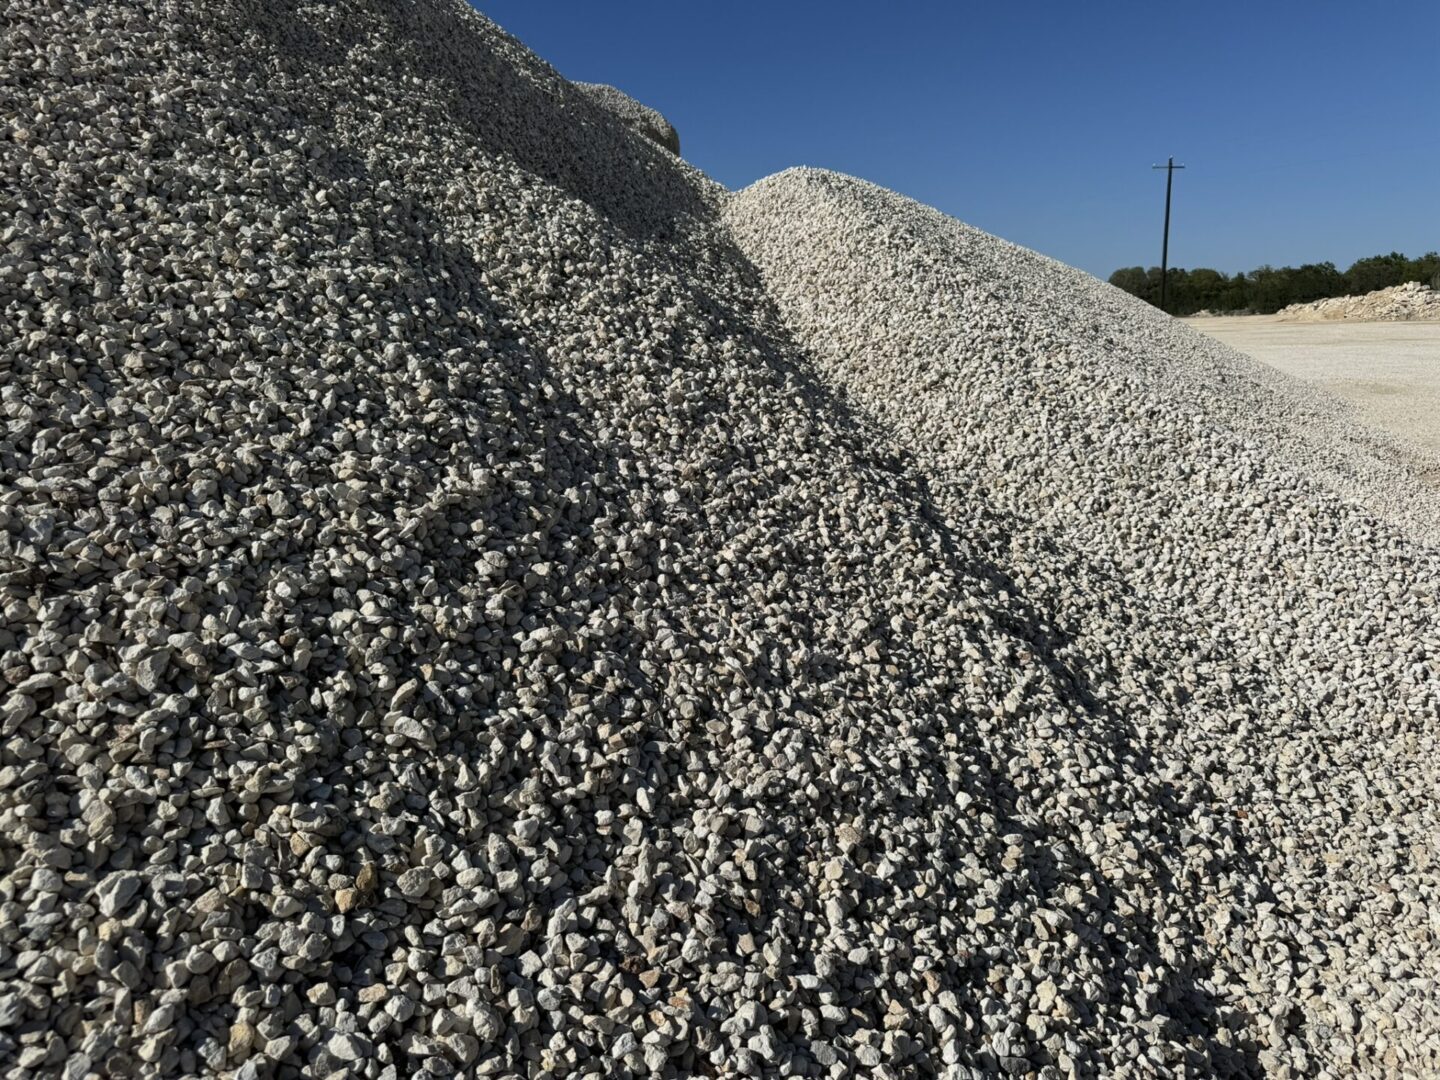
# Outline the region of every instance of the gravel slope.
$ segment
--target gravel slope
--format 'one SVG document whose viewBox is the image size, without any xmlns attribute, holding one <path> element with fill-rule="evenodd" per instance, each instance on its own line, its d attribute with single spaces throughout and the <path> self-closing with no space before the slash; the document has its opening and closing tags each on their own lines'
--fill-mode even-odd
<svg viewBox="0 0 1440 1080">
<path fill-rule="evenodd" d="M 986 401 L 986 410 L 936 422 L 957 424 L 980 439 L 1027 438 L 1040 460 L 1051 440 L 1071 437 L 1046 426 L 1052 415 L 1099 432 L 1136 431 L 1151 400 L 1184 422 L 1206 429 L 1198 437 L 1233 435 L 1251 441 L 1303 483 L 1358 504 L 1429 547 L 1440 541 L 1440 495 L 1419 476 L 1437 462 L 1361 423 L 1342 401 L 1213 340 L 1091 276 L 973 228 L 918 203 L 857 179 L 811 169 L 792 169 L 747 187 L 728 205 L 739 243 L 764 273 L 796 335 L 852 390 L 863 380 L 871 395 L 890 397 L 895 408 L 932 410 L 946 405 L 932 392 L 920 403 L 907 397 L 917 386 Z M 1159 437 L 1145 453 L 1156 463 L 1169 440 L 1145 427 L 1146 438 Z M 1117 478 L 1099 475 L 1108 462 L 1100 457 L 1089 482 L 1105 484 Z M 1039 506 L 1049 504 L 1047 493 L 1031 488 Z M 863 341 L 877 361 L 870 362 L 856 343 Z M 877 259 L 875 268 L 849 263 Z M 1069 461 L 1050 465 L 1070 471 Z"/>
<path fill-rule="evenodd" d="M 271 0 L 95 5 L 19 0 L 0 57 L 1 134 L 0 517 L 0 1064 L 9 1076 L 1140 1075 L 1419 1069 L 1435 1063 L 1434 802 L 1435 556 L 1324 495 L 1332 473 L 1383 486 L 1403 471 L 1377 442 L 1328 457 L 1316 435 L 1314 481 L 1235 450 L 1224 415 L 1184 411 L 1139 378 L 1031 380 L 1033 411 L 1018 410 L 997 370 L 1028 346 L 1024 297 L 979 309 L 983 367 L 944 372 L 973 382 L 993 431 L 951 448 L 932 386 L 864 381 L 806 312 L 739 201 L 617 120 L 480 16 L 449 0 L 296 6 Z M 1219 397 L 1259 376 L 1219 352 L 1175 399 Z M 895 366 L 907 355 L 867 301 L 844 324 Z M 962 339 L 954 310 L 933 296 L 915 347 Z M 1037 287 L 1056 304 L 1089 302 L 1048 262 Z M 1087 435 L 1061 421 L 1093 410 L 1136 418 Z M 867 275 L 816 260 L 836 288 Z M 1001 265 L 996 290 L 1039 272 Z M 902 273 L 880 296 L 917 302 Z"/>
<path fill-rule="evenodd" d="M 760 182 L 733 198 L 727 214 L 742 249 L 760 268 L 790 330 L 834 384 L 914 455 L 943 511 L 957 517 L 983 501 L 1013 523 L 989 548 L 1102 670 L 1104 690 L 1170 776 L 1207 784 L 1238 821 L 1237 845 L 1251 858 L 1251 924 L 1235 928 L 1234 881 L 1216 887 L 1175 848 L 1163 857 L 1186 904 L 1198 905 L 1225 999 L 1245 1014 L 1272 1018 L 1249 1071 L 1430 1071 L 1436 1064 L 1436 861 L 1437 563 L 1434 549 L 1402 535 L 1434 536 L 1434 492 L 1422 482 L 1413 453 L 1358 428 L 1339 405 L 1090 278 L 861 181 L 812 170 L 793 170 Z M 1399 528 L 1336 501 L 1334 491 L 1367 503 Z M 1085 553 L 1081 566 L 1056 567 L 1050 548 Z"/>
<path fill-rule="evenodd" d="M 598 104 L 611 111 L 633 130 L 675 154 L 680 155 L 680 144 L 678 133 L 665 117 L 655 109 L 646 106 L 614 87 L 604 84 L 578 82 L 573 84 Z"/>
</svg>

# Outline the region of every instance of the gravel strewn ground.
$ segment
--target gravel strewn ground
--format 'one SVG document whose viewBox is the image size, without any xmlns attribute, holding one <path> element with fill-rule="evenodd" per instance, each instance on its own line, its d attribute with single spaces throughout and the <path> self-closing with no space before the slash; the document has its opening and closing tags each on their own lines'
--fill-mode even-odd
<svg viewBox="0 0 1440 1080">
<path fill-rule="evenodd" d="M 1390 432 L 1440 460 L 1440 321 L 1340 321 L 1310 322 L 1282 321 L 1274 316 L 1248 316 L 1188 321 L 1196 330 L 1256 359 L 1315 385 L 1349 403 L 1367 423 Z M 1431 485 L 1440 488 L 1440 465 L 1429 472 Z"/>
<path fill-rule="evenodd" d="M 756 240 L 746 206 L 629 128 L 460 2 L 93 4 L 17 0 L 0 54 L 0 409 L 0 724 L 0 1068 L 27 1076 L 1026 1076 L 1428 1071 L 1436 1062 L 1435 836 L 1436 557 L 1323 493 L 1333 473 L 1353 466 L 1355 491 L 1402 480 L 1405 466 L 1360 434 L 1328 458 L 1316 431 L 1313 482 L 1226 434 L 1234 414 L 1280 407 L 1254 368 L 1218 350 L 1170 395 L 1151 377 L 1075 377 L 1104 356 L 1156 355 L 1194 340 L 995 241 L 997 300 L 968 308 L 914 291 L 963 252 L 891 198 L 899 246 L 872 248 L 864 199 L 798 232 L 811 194 L 771 212 L 851 316 L 830 328 L 797 303 L 792 267 Z M 964 441 L 952 444 L 956 402 L 905 376 L 909 356 L 950 356 L 939 381 L 977 389 Z M 1037 350 L 1029 287 L 1101 339 Z M 831 238 L 886 257 L 850 268 L 821 255 Z M 894 382 L 868 381 L 847 358 L 859 341 Z M 1243 409 L 1205 412 L 1202 403 L 1254 382 Z"/>
</svg>

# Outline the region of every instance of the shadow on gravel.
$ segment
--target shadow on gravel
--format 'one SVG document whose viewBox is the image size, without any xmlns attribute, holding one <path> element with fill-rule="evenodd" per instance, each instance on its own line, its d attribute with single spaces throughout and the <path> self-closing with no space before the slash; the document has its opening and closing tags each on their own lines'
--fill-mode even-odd
<svg viewBox="0 0 1440 1080">
<path fill-rule="evenodd" d="M 457 4 L 365 3 L 342 17 L 329 17 L 323 34 L 308 22 L 314 7 L 301 14 L 299 0 L 283 0 L 293 8 L 289 16 L 260 23 L 271 46 L 294 63 L 297 76 L 315 78 L 318 65 L 334 67 L 360 59 L 350 55 L 351 47 L 367 35 L 358 24 L 362 16 L 373 24 L 369 30 L 395 46 L 383 62 L 427 87 L 444 86 L 448 97 L 447 120 L 461 122 L 476 141 L 475 151 L 512 162 L 586 203 L 633 238 L 664 240 L 709 210 L 692 182 L 678 171 L 675 157 L 633 132 L 609 112 L 547 68 L 521 56 L 522 45 L 503 58 L 475 44 L 472 25 Z M 513 64 L 530 77 L 515 78 Z M 407 43 L 425 41 L 423 51 Z M 468 71 L 462 82 L 454 72 Z"/>
<path fill-rule="evenodd" d="M 663 239 L 676 231 L 679 217 L 708 215 L 704 201 L 665 157 L 577 93 L 546 80 L 510 82 L 501 95 L 495 85 L 510 74 L 483 49 L 464 53 L 469 34 L 453 13 L 441 7 L 398 5 L 383 9 L 394 39 L 434 42 L 434 55 L 396 55 L 415 77 L 448 85 L 454 110 L 485 153 L 511 160 L 580 198 L 635 240 Z M 1092 679 L 1109 677 L 1103 660 L 1080 655 L 1074 636 L 1053 625 L 1010 574 L 956 531 L 943 498 L 915 465 L 882 449 L 886 442 L 874 423 L 829 386 L 775 317 L 711 306 L 717 332 L 758 342 L 769 365 L 793 379 L 810 409 L 838 419 L 837 429 L 854 433 L 851 449 L 858 458 L 895 477 L 915 513 L 941 542 L 953 580 L 977 584 L 1001 630 L 1033 651 L 1059 701 L 1084 721 L 1086 745 L 1114 772 L 1156 776 L 1154 763 L 1136 755 L 1141 742 L 1136 726 L 1101 700 Z M 1171 970 L 1161 959 L 1159 929 L 1107 884 L 1107 871 L 1083 854 L 1084 837 L 1042 831 L 1009 769 L 1015 747 L 997 748 L 966 730 L 956 733 L 984 768 L 976 781 L 997 819 L 997 832 L 1021 836 L 1026 869 L 1035 887 L 1027 901 L 1032 911 L 1053 900 L 1061 882 L 1092 882 L 1083 924 L 1073 927 L 1105 974 L 1113 998 L 1137 1000 L 1139 969 L 1168 970 L 1161 992 L 1175 1029 L 1167 1037 L 1189 1044 L 1197 1058 L 1189 1067 L 1224 1075 L 1254 1075 L 1260 1071 L 1252 1051 L 1223 1045 L 1217 1038 L 1228 1011 L 1203 986 L 1210 970 L 1201 927 L 1191 927 L 1188 962 Z M 451 311 L 483 307 L 501 325 L 511 316 L 480 284 L 486 271 L 470 250 L 449 240 L 438 215 L 416 206 L 423 238 L 418 248 L 381 252 L 412 265 L 446 267 L 452 283 L 435 293 Z M 983 985 L 994 964 L 1020 962 L 1021 956 L 969 955 L 959 941 L 942 979 L 981 1025 L 976 985 Z M 756 798 L 796 850 L 811 846 L 811 808 L 783 783 Z M 738 895 L 721 901 L 731 942 L 744 933 L 795 937 L 790 915 L 751 907 Z M 595 124 L 612 124 L 647 162 L 643 184 L 636 184 L 634 162 L 599 159 L 574 126 L 578 115 Z M 894 817 L 929 815 L 975 793 L 934 769 L 932 796 L 902 796 L 893 806 Z M 562 466 L 615 474 L 615 448 L 601 448 L 582 424 L 565 429 L 578 454 Z M 885 1000 L 862 965 L 849 965 L 856 997 L 849 1003 L 875 1031 L 885 1027 Z M 382 979 L 384 958 L 359 934 L 341 957 L 357 985 Z M 336 179 L 373 186 L 383 179 L 355 148 L 340 147 L 330 166 Z M 300 36 L 296 63 L 307 68 L 317 52 L 333 65 L 344 60 L 345 48 L 317 33 Z M 1162 781 L 1153 782 L 1163 822 L 1173 833 L 1186 823 L 1189 812 Z M 543 359 L 517 346 L 507 379 L 539 382 L 545 373 Z M 1154 880 L 1140 888 L 1168 890 L 1184 903 L 1166 862 L 1151 851 L 1140 855 Z M 615 934 L 599 947 L 622 970 L 635 975 L 634 940 Z M 919 674 L 935 663 L 896 635 L 888 635 L 887 648 Z M 602 869 L 590 868 L 544 902 L 551 908 L 600 882 Z M 373 917 L 364 932 L 399 931 L 430 915 L 413 908 L 402 915 Z M 733 246 L 721 258 L 758 295 L 760 275 Z M 852 815 L 871 800 L 836 790 L 830 816 Z M 777 897 L 793 885 L 761 866 L 756 888 Z M 918 1018 L 914 1032 L 928 1055 L 937 1055 L 941 1036 Z M 683 806 L 684 797 L 673 774 L 658 785 L 657 800 Z M 657 695 L 644 673 L 632 664 L 627 691 L 645 697 Z M 883 903 L 886 895 L 873 879 L 861 889 L 864 902 Z M 504 686 L 474 705 L 483 714 L 506 699 Z M 810 702 L 805 687 L 794 688 L 797 705 L 825 713 L 825 702 Z M 294 51 L 293 27 L 275 32 L 273 44 Z M 988 520 L 996 552 L 1004 546 L 1004 523 Z M 917 884 L 902 865 L 891 885 L 901 890 Z M 796 990 L 794 1001 L 817 1009 L 821 1000 L 810 991 Z M 469 65 L 475 77 L 462 86 L 448 72 Z M 562 400 L 554 417 L 580 415 L 574 402 Z M 514 964 L 503 964 L 511 987 L 525 983 Z M 593 821 L 572 820 L 567 827 L 600 835 Z M 438 345 L 432 360 L 442 365 L 445 349 L 466 345 L 459 340 Z M 713 1027 L 723 1018 L 696 1015 L 695 1028 Z M 333 132 L 334 122 L 316 109 L 315 124 Z M 1029 1048 L 1038 1066 L 1051 1056 L 1039 1045 Z M 657 243 L 648 252 L 656 260 L 674 259 Z M 1261 867 L 1248 865 L 1237 870 L 1263 880 Z M 756 682 L 788 683 L 782 671 Z M 633 661 L 642 651 L 633 640 L 625 644 Z M 556 140 L 569 144 L 557 165 Z M 449 749 L 467 755 L 463 737 Z M 679 280 L 693 276 L 677 263 Z M 583 539 L 583 522 L 571 534 Z M 1002 1061 L 978 1062 L 999 1069 Z"/>
<path fill-rule="evenodd" d="M 880 449 L 890 442 L 880 424 L 825 381 L 819 369 L 773 313 L 767 321 L 767 361 L 796 378 L 811 409 L 841 417 L 841 429 L 865 433 L 864 454 L 894 475 L 919 515 L 940 539 L 957 579 L 978 582 L 990 598 L 989 613 L 1011 638 L 1028 644 L 1045 669 L 1060 700 L 1084 719 L 1087 749 L 1101 749 L 1103 764 L 1123 775 L 1125 771 L 1157 778 L 1157 764 L 1137 748 L 1144 744 L 1134 724 L 1096 695 L 1094 679 L 1117 680 L 1105 659 L 1082 655 L 1074 635 L 1054 625 L 1013 577 L 954 529 L 944 496 L 936 493 L 930 477 L 904 454 Z M 1187 944 L 1192 950 L 1181 968 L 1168 965 L 1161 959 L 1159 927 L 1119 891 L 1100 884 L 1087 925 L 1075 928 L 1100 960 L 1111 990 L 1120 996 L 1140 993 L 1135 971 L 1143 965 L 1164 973 L 1157 989 L 1170 1017 L 1164 1037 L 1192 1048 L 1186 1065 L 1213 1075 L 1247 1077 L 1262 1074 L 1255 1047 L 1243 1044 L 1246 1030 L 1254 1030 L 1254 1020 L 1221 1003 L 1203 984 L 1214 970 L 1204 942 L 1204 927 L 1192 922 Z M 984 790 L 994 806 L 1000 832 L 1022 835 L 1027 865 L 1037 886 L 1033 907 L 1042 907 L 1062 880 L 1107 881 L 1105 870 L 1081 852 L 1084 836 L 1060 837 L 1025 824 L 1027 796 L 1007 776 L 1007 763 L 1019 752 L 997 753 L 974 742 L 974 749 L 989 760 Z M 1189 824 L 1194 810 L 1179 803 L 1171 784 L 1156 779 L 1152 789 L 1177 851 L 1179 830 Z M 1183 904 L 1183 894 L 1169 866 L 1153 852 L 1141 850 L 1141 861 L 1156 880 L 1146 885 Z M 1009 525 L 986 508 L 962 507 L 986 534 L 990 550 L 1001 552 L 1009 545 Z M 1229 868 L 1251 880 L 1267 878 L 1260 864 L 1244 854 L 1243 836 L 1233 833 L 1242 865 Z M 727 257 L 752 287 L 760 287 L 761 274 L 733 244 Z M 752 313 L 727 313 L 730 332 L 752 334 L 757 321 Z M 939 798 L 954 801 L 961 793 L 937 774 L 931 777 L 945 791 Z M 1216 1033 L 1229 1026 L 1236 1038 L 1222 1044 Z M 1064 844 L 1065 867 L 1056 860 L 1054 846 Z M 1128 585 L 1112 579 L 1111 584 L 1126 595 L 1134 595 Z M 978 960 L 970 975 L 978 982 L 985 976 Z M 910 808 L 902 799 L 895 812 L 903 817 Z M 894 884 L 915 885 L 901 873 Z M 891 638 L 887 645 L 899 653 L 899 642 Z"/>
</svg>

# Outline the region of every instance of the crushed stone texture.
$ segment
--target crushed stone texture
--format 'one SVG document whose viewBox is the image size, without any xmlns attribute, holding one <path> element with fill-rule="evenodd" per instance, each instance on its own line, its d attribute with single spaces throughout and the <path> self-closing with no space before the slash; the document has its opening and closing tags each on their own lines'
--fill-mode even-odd
<svg viewBox="0 0 1440 1080">
<path fill-rule="evenodd" d="M 1440 321 L 1440 292 L 1423 283 L 1409 282 L 1361 295 L 1336 297 L 1287 306 L 1278 313 L 1277 318 L 1283 321 L 1320 321 L 1343 320 L 1378 321 Z"/>
<path fill-rule="evenodd" d="M 725 1076 L 892 1077 L 1433 1074 L 1440 1065 L 1437 745 L 1440 565 L 1411 462 L 1328 402 L 1080 275 L 853 179 L 794 171 L 732 196 L 615 118 L 459 0 L 90 4 L 11 0 L 0 70 L 0 1059 L 6 1076 Z"/>
<path fill-rule="evenodd" d="M 680 143 L 677 131 L 660 112 L 643 104 L 616 88 L 605 84 L 577 82 L 573 84 L 593 100 L 619 117 L 627 126 L 676 155 L 680 154 Z"/>
</svg>

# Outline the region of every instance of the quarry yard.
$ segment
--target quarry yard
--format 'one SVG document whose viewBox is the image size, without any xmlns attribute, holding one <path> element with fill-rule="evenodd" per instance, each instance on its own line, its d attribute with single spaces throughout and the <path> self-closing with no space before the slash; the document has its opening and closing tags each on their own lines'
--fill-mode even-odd
<svg viewBox="0 0 1440 1080">
<path fill-rule="evenodd" d="M 1296 322 L 1273 316 L 1249 316 L 1194 318 L 1183 320 L 1197 330 L 1282 371 L 1305 380 L 1351 403 L 1364 420 L 1440 457 L 1440 321 L 1382 322 L 1339 321 L 1323 322 Z"/>
<path fill-rule="evenodd" d="M 1206 323 L 1204 335 L 1091 276 L 853 176 L 795 167 L 731 192 L 677 156 L 689 134 L 619 90 L 577 86 L 461 0 L 214 0 L 206 4 L 10 0 L 0 89 L 0 1076 L 29 1078 L 776 1077 L 851 1079 L 1440 1076 L 1440 496 L 1414 450 L 1356 418 L 1298 359 L 1358 383 L 1419 385 L 1429 329 Z"/>
</svg>

